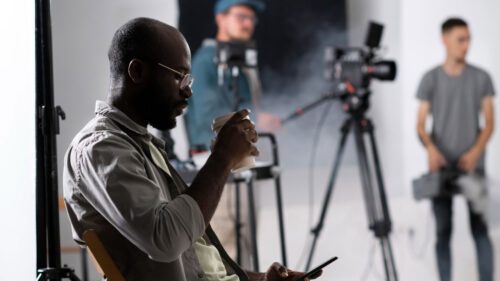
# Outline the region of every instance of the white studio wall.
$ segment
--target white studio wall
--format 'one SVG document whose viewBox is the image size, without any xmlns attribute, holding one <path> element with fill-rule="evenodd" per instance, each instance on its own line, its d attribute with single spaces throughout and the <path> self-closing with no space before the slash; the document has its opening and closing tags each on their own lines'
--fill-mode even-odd
<svg viewBox="0 0 500 281">
<path fill-rule="evenodd" d="M 498 97 L 498 90 L 500 86 L 500 55 L 496 49 L 500 42 L 500 36 L 492 28 L 498 23 L 497 16 L 500 11 L 500 2 L 492 0 L 472 1 L 462 0 L 458 1 L 446 0 L 442 1 L 348 0 L 348 26 L 350 33 L 350 44 L 358 46 L 363 43 L 368 20 L 374 20 L 386 24 L 382 41 L 384 58 L 396 60 L 398 67 L 397 81 L 388 83 L 382 82 L 373 83 L 370 115 L 376 126 L 376 135 L 379 142 L 380 155 L 388 192 L 394 226 L 392 237 L 397 266 L 401 280 L 438 280 L 434 254 L 434 219 L 427 201 L 415 202 L 412 197 L 411 184 L 412 179 L 427 171 L 427 154 L 419 142 L 416 131 L 416 122 L 418 102 L 415 97 L 417 88 L 421 78 L 426 71 L 444 61 L 445 52 L 441 42 L 440 26 L 447 17 L 456 16 L 464 18 L 469 24 L 472 36 L 472 42 L 468 56 L 468 62 L 486 69 L 491 76 L 497 93 L 495 99 L 496 114 L 495 118 L 497 126 L 487 149 L 487 173 L 490 180 L 490 192 L 493 204 L 498 201 L 500 176 L 497 171 L 500 164 L 500 143 L 498 139 L 498 129 L 500 101 Z M 477 280 L 475 251 L 469 228 L 466 204 L 462 197 L 457 196 L 454 201 L 453 270 L 454 280 Z M 490 233 L 494 245 L 498 244 L 499 238 L 498 222 L 496 218 L 490 225 Z M 495 246 L 495 255 L 499 254 L 499 247 Z M 494 267 L 499 268 L 500 264 L 497 260 Z"/>
<path fill-rule="evenodd" d="M 500 248 L 500 232 L 497 207 L 500 199 L 500 175 L 498 171 L 500 164 L 500 143 L 498 130 L 500 101 L 498 97 L 498 92 L 500 85 L 500 68 L 498 64 L 500 56 L 496 48 L 500 43 L 500 35 L 493 31 L 493 26 L 497 26 L 500 9 L 500 2 L 492 0 L 470 1 L 463 0 L 457 1 L 448 0 L 444 1 L 404 1 L 400 12 L 402 32 L 400 37 L 401 43 L 401 77 L 403 99 L 400 105 L 405 113 L 401 120 L 401 126 L 403 133 L 403 160 L 405 184 L 405 188 L 410 195 L 410 180 L 427 170 L 427 155 L 417 138 L 415 130 L 418 103 L 415 97 L 417 87 L 425 71 L 443 62 L 445 51 L 441 41 L 440 26 L 445 19 L 452 16 L 460 17 L 468 22 L 472 40 L 467 59 L 469 63 L 476 65 L 486 70 L 492 78 L 496 93 L 494 100 L 495 108 L 495 119 L 496 127 L 487 147 L 486 168 L 489 181 L 490 207 L 489 231 L 494 247 L 495 256 L 499 256 Z M 467 210 L 465 200 L 461 197 L 456 197 L 454 201 L 454 232 L 452 244 L 453 254 L 453 273 L 455 280 L 475 280 L 477 272 L 475 250 L 470 232 Z M 497 258 L 495 261 L 496 281 L 499 277 L 498 270 L 500 263 Z"/>
<path fill-rule="evenodd" d="M 0 71 L 0 83 L 2 87 L 2 109 L 0 113 L 1 132 L 0 141 L 0 167 L 2 183 L 0 190 L 0 220 L 2 224 L 0 235 L 0 280 L 34 280 L 36 276 L 36 240 L 35 217 L 35 175 L 36 171 L 35 148 L 35 7 L 35 1 L 9 1 L 2 3 L 0 10 L 0 32 L 2 39 L 0 46 L 0 60 L 2 64 Z"/>
<path fill-rule="evenodd" d="M 52 21 L 55 104 L 62 106 L 66 113 L 66 120 L 60 122 L 61 132 L 57 139 L 59 182 L 60 195 L 62 195 L 62 167 L 64 154 L 72 139 L 76 134 L 94 115 L 95 100 L 106 100 L 109 85 L 109 67 L 107 53 L 113 35 L 116 29 L 132 18 L 139 17 L 148 17 L 157 19 L 176 27 L 178 14 L 177 1 L 171 0 L 167 1 L 155 0 L 138 1 L 128 0 L 101 1 L 95 0 L 84 1 L 70 0 L 56 0 L 51 2 L 52 6 Z M 76 271 L 77 275 L 81 277 L 80 256 L 78 252 L 70 249 L 76 245 L 72 239 L 70 225 L 65 211 L 61 210 L 61 246 L 71 250 L 62 254 L 62 262 L 66 263 Z M 91 274 L 89 280 L 100 280 L 92 264 L 88 262 L 88 267 Z M 172 133 L 182 135 L 181 128 Z M 187 152 L 187 148 L 183 148 L 179 144 L 178 148 Z"/>
<path fill-rule="evenodd" d="M 427 157 L 418 140 L 416 133 L 416 112 L 418 103 L 415 97 L 417 87 L 425 71 L 441 63 L 445 55 L 440 36 L 440 25 L 447 17 L 454 16 L 462 17 L 469 22 L 472 35 L 472 42 L 468 57 L 468 61 L 485 69 L 491 74 L 496 90 L 500 89 L 500 68 L 497 62 L 500 58 L 500 54 L 495 48 L 500 42 L 500 36 L 496 36 L 492 29 L 496 23 L 495 18 L 500 9 L 500 2 L 492 0 L 484 0 L 475 2 L 465 1 L 407 1 L 385 0 L 372 1 L 352 0 L 348 2 L 348 24 L 350 35 L 350 44 L 358 46 L 363 44 L 369 20 L 379 21 L 385 25 L 382 41 L 384 58 L 395 59 L 398 66 L 398 74 L 395 82 L 374 82 L 370 116 L 374 119 L 383 163 L 388 181 L 399 185 L 398 189 L 410 193 L 411 179 L 424 172 L 426 168 Z M 494 133 L 488 148 L 487 166 L 489 174 L 495 184 L 500 178 L 494 171 L 500 164 L 500 146 L 496 145 L 498 133 Z M 495 98 L 496 109 L 500 104 L 500 99 Z M 497 125 L 500 116 L 496 114 Z"/>
<path fill-rule="evenodd" d="M 401 24 L 403 32 L 401 34 L 402 49 L 401 64 L 401 73 L 402 93 L 404 97 L 402 105 L 403 112 L 410 113 L 403 115 L 402 126 L 406 128 L 404 132 L 404 139 L 405 179 L 409 180 L 425 170 L 426 154 L 418 142 L 415 131 L 417 103 L 415 97 L 416 89 L 424 72 L 443 61 L 445 52 L 441 42 L 440 31 L 440 25 L 447 17 L 454 16 L 462 17 L 468 22 L 472 37 L 471 45 L 468 56 L 468 61 L 488 71 L 492 78 L 496 91 L 495 103 L 496 113 L 495 119 L 497 126 L 487 148 L 487 157 L 486 162 L 488 175 L 492 180 L 492 188 L 498 187 L 500 176 L 497 169 L 500 165 L 500 145 L 498 132 L 500 100 L 497 95 L 500 88 L 500 53 L 496 50 L 500 43 L 500 35 L 493 30 L 498 23 L 498 14 L 500 10 L 500 2 L 492 0 L 469 1 L 465 0 L 455 1 L 450 0 L 442 1 L 403 1 L 401 13 Z"/>
</svg>

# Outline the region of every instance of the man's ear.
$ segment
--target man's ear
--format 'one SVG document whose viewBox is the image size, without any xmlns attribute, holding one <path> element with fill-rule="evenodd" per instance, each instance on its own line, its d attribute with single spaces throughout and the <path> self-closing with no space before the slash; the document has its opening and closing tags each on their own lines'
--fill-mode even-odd
<svg viewBox="0 0 500 281">
<path fill-rule="evenodd" d="M 441 38 L 442 43 L 446 46 L 447 46 L 449 35 L 449 31 L 442 33 Z"/>
<path fill-rule="evenodd" d="M 144 61 L 143 61 L 139 59 L 133 59 L 129 62 L 128 69 L 128 75 L 129 77 L 134 83 L 139 84 L 143 83 L 147 78 L 149 75 L 149 70 Z"/>
<path fill-rule="evenodd" d="M 222 22 L 225 17 L 225 14 L 221 13 L 217 13 L 219 14 L 216 14 L 215 18 L 216 24 L 218 28 L 221 28 Z"/>
</svg>

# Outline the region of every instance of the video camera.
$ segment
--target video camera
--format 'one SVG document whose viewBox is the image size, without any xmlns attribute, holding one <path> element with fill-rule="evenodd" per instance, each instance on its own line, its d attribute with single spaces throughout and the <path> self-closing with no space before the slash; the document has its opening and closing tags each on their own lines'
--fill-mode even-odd
<svg viewBox="0 0 500 281">
<path fill-rule="evenodd" d="M 379 46 L 383 30 L 383 25 L 374 22 L 370 22 L 368 31 L 365 43 L 366 47 L 337 48 L 332 46 L 325 48 L 325 66 L 324 75 L 326 80 L 341 83 L 349 83 L 355 89 L 365 89 L 369 87 L 371 78 L 375 78 L 381 80 L 391 81 L 395 79 L 396 73 L 396 62 L 389 60 L 381 60 L 376 57 L 376 52 Z"/>
<path fill-rule="evenodd" d="M 355 47 L 341 48 L 330 46 L 325 49 L 325 54 L 324 59 L 325 63 L 324 76 L 326 80 L 332 81 L 336 84 L 337 88 L 331 96 L 339 98 L 343 101 L 343 110 L 350 113 L 357 113 L 366 111 L 369 106 L 368 98 L 370 94 L 369 86 L 372 78 L 380 80 L 391 81 L 395 79 L 396 73 L 396 62 L 389 60 L 383 60 L 376 57 L 383 31 L 383 25 L 370 21 L 369 28 L 365 42 L 366 47 Z"/>
<path fill-rule="evenodd" d="M 379 46 L 383 30 L 383 25 L 370 21 L 369 28 L 365 42 L 366 47 L 355 47 L 341 48 L 330 46 L 325 49 L 324 58 L 325 65 L 324 74 L 325 79 L 333 82 L 335 88 L 329 90 L 322 97 L 315 101 L 298 109 L 288 116 L 282 119 L 282 124 L 301 115 L 305 112 L 317 106 L 327 100 L 334 99 L 340 99 L 342 103 L 342 107 L 345 112 L 356 115 L 362 115 L 369 107 L 369 97 L 371 93 L 369 86 L 372 78 L 389 81 L 394 80 L 396 75 L 396 62 L 389 60 L 384 60 L 380 59 L 376 56 Z"/>
<path fill-rule="evenodd" d="M 216 52 L 216 64 L 220 65 L 244 67 L 257 67 L 257 52 L 254 41 L 233 41 L 225 42 L 217 41 Z"/>
<path fill-rule="evenodd" d="M 235 40 L 226 42 L 217 41 L 216 50 L 216 56 L 213 61 L 218 65 L 218 83 L 221 87 L 224 83 L 223 79 L 225 69 L 230 69 L 232 77 L 237 77 L 239 74 L 239 68 L 243 67 L 250 68 L 257 68 L 257 51 L 256 46 L 254 41 L 240 41 Z"/>
</svg>

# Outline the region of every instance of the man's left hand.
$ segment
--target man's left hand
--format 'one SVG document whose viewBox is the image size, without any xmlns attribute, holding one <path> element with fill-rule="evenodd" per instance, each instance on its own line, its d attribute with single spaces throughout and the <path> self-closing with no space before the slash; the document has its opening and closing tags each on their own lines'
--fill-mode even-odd
<svg viewBox="0 0 500 281">
<path fill-rule="evenodd" d="M 459 161 L 457 165 L 457 166 L 460 170 L 468 172 L 472 172 L 475 170 L 480 154 L 477 150 L 473 149 L 471 149 L 460 157 Z"/>
<path fill-rule="evenodd" d="M 265 274 L 265 276 L 264 280 L 267 281 L 293 281 L 297 279 L 301 276 L 305 274 L 305 272 L 299 272 L 288 269 L 284 266 L 277 262 L 274 262 L 269 268 Z M 307 281 L 318 278 L 322 273 L 322 271 L 319 271 L 319 272 L 308 278 L 304 279 L 304 281 Z"/>
</svg>

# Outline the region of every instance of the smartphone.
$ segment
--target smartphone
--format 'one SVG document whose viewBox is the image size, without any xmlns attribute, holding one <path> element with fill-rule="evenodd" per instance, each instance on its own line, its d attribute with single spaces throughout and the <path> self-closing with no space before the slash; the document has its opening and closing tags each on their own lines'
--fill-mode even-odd
<svg viewBox="0 0 500 281">
<path fill-rule="evenodd" d="M 322 264 L 308 272 L 303 275 L 296 280 L 294 281 L 304 281 L 306 277 L 307 278 L 311 276 L 312 276 L 318 272 L 324 267 L 328 265 L 334 261 L 338 259 L 338 257 L 332 257 L 332 258 L 328 260 Z"/>
</svg>

